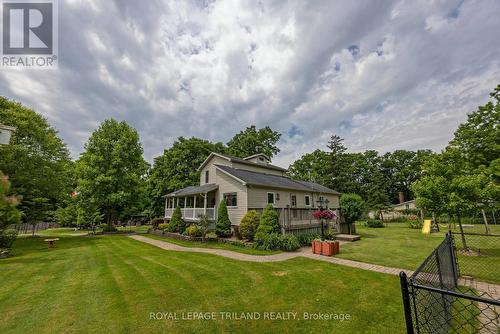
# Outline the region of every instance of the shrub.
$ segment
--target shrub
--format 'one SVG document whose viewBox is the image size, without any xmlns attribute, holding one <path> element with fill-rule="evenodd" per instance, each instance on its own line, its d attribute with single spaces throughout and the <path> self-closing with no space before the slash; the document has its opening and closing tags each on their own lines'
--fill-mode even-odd
<svg viewBox="0 0 500 334">
<path fill-rule="evenodd" d="M 300 234 L 297 239 L 298 239 L 300 245 L 303 246 L 309 246 L 311 245 L 313 240 L 321 238 L 319 234 L 311 233 L 303 233 L 305 234 Z"/>
<path fill-rule="evenodd" d="M 226 205 L 224 201 L 225 200 L 222 200 L 219 205 L 218 210 L 218 214 L 216 224 L 216 234 L 220 237 L 227 237 L 231 235 L 231 222 L 228 216 L 227 206 Z"/>
<path fill-rule="evenodd" d="M 239 232 L 242 237 L 250 241 L 254 239 L 255 234 L 259 225 L 259 214 L 254 210 L 249 210 L 242 219 L 240 224 L 239 227 Z"/>
<path fill-rule="evenodd" d="M 280 249 L 284 251 L 294 251 L 300 248 L 301 247 L 299 242 L 296 236 L 292 234 L 284 234 L 286 235 L 281 235 L 279 236 L 280 242 Z"/>
<path fill-rule="evenodd" d="M 408 224 L 409 228 L 414 229 L 420 229 L 422 228 L 422 224 L 418 221 L 414 220 L 416 221 L 408 221 Z"/>
<path fill-rule="evenodd" d="M 209 240 L 210 241 L 214 241 L 218 239 L 218 237 L 216 233 L 214 232 L 210 232 L 205 235 L 205 239 Z"/>
<path fill-rule="evenodd" d="M 383 221 L 374 219 L 371 219 L 366 222 L 366 226 L 372 228 L 380 228 L 384 227 L 384 225 Z"/>
<path fill-rule="evenodd" d="M 276 250 L 280 248 L 280 242 L 279 237 L 280 235 L 276 233 L 270 233 L 270 234 L 263 232 L 257 232 L 255 235 L 254 239 L 254 243 L 253 247 L 260 250 Z"/>
<path fill-rule="evenodd" d="M 258 228 L 257 227 L 257 232 L 260 232 L 268 234 L 275 233 L 279 233 L 280 229 L 278 213 L 271 204 L 268 204 L 263 211 Z"/>
<path fill-rule="evenodd" d="M 162 223 L 158 225 L 158 229 L 162 230 L 166 230 L 168 228 L 169 224 L 167 223 Z"/>
<path fill-rule="evenodd" d="M 352 224 L 353 223 L 360 218 L 363 213 L 365 207 L 365 203 L 359 195 L 346 193 L 341 196 L 340 201 L 341 212 L 342 216 L 346 223 Z"/>
<path fill-rule="evenodd" d="M 300 244 L 297 238 L 293 235 L 283 235 L 276 233 L 272 233 L 268 234 L 263 232 L 257 232 L 255 235 L 253 247 L 257 249 L 264 250 L 276 250 L 293 251 L 300 248 Z"/>
<path fill-rule="evenodd" d="M 170 220 L 169 225 L 166 230 L 173 233 L 178 232 L 182 233 L 185 229 L 185 224 L 182 218 L 181 210 L 180 207 L 176 207 L 174 211 Z"/>
<path fill-rule="evenodd" d="M 185 233 L 186 234 L 189 236 L 194 237 L 200 237 L 202 236 L 202 232 L 200 228 L 196 225 L 193 224 L 186 228 Z"/>
<path fill-rule="evenodd" d="M 13 229 L 7 229 L 3 231 L 0 231 L 0 248 L 10 249 L 15 240 L 17 236 L 17 231 Z"/>
<path fill-rule="evenodd" d="M 105 224 L 101 224 L 102 230 L 104 232 L 114 232 L 118 230 L 112 225 Z"/>
<path fill-rule="evenodd" d="M 158 217 L 153 219 L 152 218 L 151 223 L 154 229 L 160 228 L 159 227 L 159 225 L 165 223 L 164 218 L 163 218 Z"/>
<path fill-rule="evenodd" d="M 210 225 L 210 221 L 207 214 L 202 214 L 198 216 L 199 218 L 199 220 L 197 226 L 199 227 L 201 234 L 201 235 L 204 239 L 208 231 Z"/>
</svg>

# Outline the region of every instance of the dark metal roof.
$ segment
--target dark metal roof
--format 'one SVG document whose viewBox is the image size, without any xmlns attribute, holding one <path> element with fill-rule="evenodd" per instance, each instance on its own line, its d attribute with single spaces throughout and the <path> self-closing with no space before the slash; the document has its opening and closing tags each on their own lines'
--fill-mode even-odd
<svg viewBox="0 0 500 334">
<path fill-rule="evenodd" d="M 253 166 L 257 166 L 262 168 L 266 168 L 286 172 L 286 169 L 285 169 L 281 167 L 270 164 L 260 164 L 250 161 L 246 160 L 242 158 L 232 156 L 225 154 L 212 152 L 203 163 L 199 166 L 197 170 L 200 171 L 208 162 L 213 155 L 214 155 L 227 159 L 228 161 L 240 163 Z"/>
<path fill-rule="evenodd" d="M 334 194 L 341 194 L 336 191 L 315 183 L 311 182 L 294 180 L 287 177 L 255 172 L 241 169 L 237 169 L 226 166 L 216 165 L 216 167 L 247 184 L 261 186 L 295 190 Z"/>
<path fill-rule="evenodd" d="M 208 193 L 209 192 L 218 189 L 218 185 L 216 184 L 205 184 L 201 186 L 190 186 L 176 191 L 168 194 L 167 193 L 166 197 L 172 197 L 187 196 L 191 195 Z"/>
</svg>

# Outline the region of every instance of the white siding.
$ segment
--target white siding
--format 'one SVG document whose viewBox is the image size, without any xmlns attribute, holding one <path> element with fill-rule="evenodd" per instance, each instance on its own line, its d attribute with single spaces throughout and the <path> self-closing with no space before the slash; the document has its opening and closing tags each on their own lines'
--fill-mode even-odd
<svg viewBox="0 0 500 334">
<path fill-rule="evenodd" d="M 233 225 L 239 225 L 243 217 L 247 211 L 247 187 L 243 185 L 238 181 L 219 170 L 216 173 L 216 182 L 219 186 L 216 199 L 217 207 L 222 199 L 224 193 L 228 193 L 237 192 L 237 207 L 228 207 L 228 212 L 230 220 Z"/>
<path fill-rule="evenodd" d="M 297 204 L 296 208 L 309 208 L 305 204 L 305 196 L 309 194 L 311 202 L 312 206 L 317 206 L 316 202 L 320 196 L 326 197 L 330 201 L 328 205 L 331 208 L 339 208 L 339 195 L 313 193 L 311 192 L 295 191 L 291 190 L 274 188 L 254 187 L 248 187 L 248 208 L 264 208 L 267 204 L 267 193 L 270 192 L 278 193 L 280 198 L 275 203 L 275 207 L 283 208 L 290 204 L 291 207 L 291 196 L 296 194 Z"/>
<path fill-rule="evenodd" d="M 231 166 L 231 162 L 223 158 L 217 156 L 213 156 L 200 172 L 200 185 L 206 184 L 205 183 L 205 173 L 208 169 L 209 173 L 209 182 L 207 183 L 217 183 L 216 180 L 216 169 L 215 165 L 218 165 Z"/>
</svg>

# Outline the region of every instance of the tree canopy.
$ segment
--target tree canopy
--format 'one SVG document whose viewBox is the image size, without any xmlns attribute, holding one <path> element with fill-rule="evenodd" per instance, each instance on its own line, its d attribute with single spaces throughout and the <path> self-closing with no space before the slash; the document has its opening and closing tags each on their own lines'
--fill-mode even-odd
<svg viewBox="0 0 500 334">
<path fill-rule="evenodd" d="M 11 192 L 21 196 L 22 200 L 18 207 L 23 212 L 25 220 L 32 223 L 51 218 L 58 205 L 64 201 L 72 190 L 72 163 L 69 156 L 69 152 L 63 141 L 59 138 L 56 130 L 50 126 L 46 119 L 34 111 L 8 99 L 0 97 L 0 123 L 16 127 L 9 145 L 0 146 L 0 169 L 8 176 L 11 183 Z"/>
<path fill-rule="evenodd" d="M 148 183 L 148 191 L 151 203 L 151 212 L 155 215 L 161 215 L 164 209 L 165 203 L 163 196 L 166 194 L 191 185 L 195 185 L 199 183 L 199 172 L 196 170 L 211 152 L 223 153 L 226 149 L 222 143 L 214 143 L 194 137 L 190 138 L 179 137 L 169 149 L 165 149 L 162 155 L 155 158 L 154 162 L 149 174 Z"/>
<path fill-rule="evenodd" d="M 255 125 L 252 125 L 235 135 L 227 144 L 227 153 L 241 158 L 260 153 L 262 153 L 271 158 L 275 155 L 280 152 L 280 151 L 276 144 L 282 135 L 278 132 L 274 131 L 268 126 L 263 128 L 257 129 Z"/>
<path fill-rule="evenodd" d="M 108 119 L 101 124 L 98 129 L 94 131 L 85 145 L 85 149 L 77 163 L 79 202 L 84 203 L 91 207 L 97 205 L 106 218 L 108 224 L 119 218 L 119 213 L 126 208 L 135 205 L 140 197 L 140 187 L 148 166 L 142 156 L 143 152 L 137 131 L 124 122 L 118 122 L 113 119 Z M 94 211 L 94 215 L 99 214 Z"/>
</svg>

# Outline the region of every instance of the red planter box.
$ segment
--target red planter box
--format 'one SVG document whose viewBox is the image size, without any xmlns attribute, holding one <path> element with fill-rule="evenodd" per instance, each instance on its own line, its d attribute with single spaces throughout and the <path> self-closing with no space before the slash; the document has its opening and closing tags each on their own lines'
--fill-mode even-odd
<svg viewBox="0 0 500 334">
<path fill-rule="evenodd" d="M 312 252 L 315 254 L 321 254 L 322 252 L 322 242 L 319 240 L 313 240 L 312 243 Z"/>
<path fill-rule="evenodd" d="M 322 252 L 321 250 L 322 255 L 329 256 L 331 256 L 335 254 L 335 243 L 333 242 L 323 241 L 322 244 Z"/>
<path fill-rule="evenodd" d="M 340 252 L 340 243 L 337 241 L 335 241 L 334 244 L 334 255 L 339 254 Z"/>
</svg>

